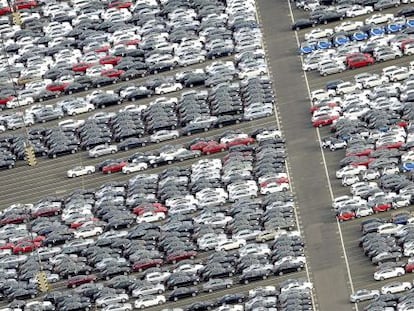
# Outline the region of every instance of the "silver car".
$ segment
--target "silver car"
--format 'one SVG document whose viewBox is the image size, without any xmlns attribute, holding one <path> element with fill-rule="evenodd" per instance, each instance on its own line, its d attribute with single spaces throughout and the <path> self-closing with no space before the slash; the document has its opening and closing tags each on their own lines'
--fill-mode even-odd
<svg viewBox="0 0 414 311">
<path fill-rule="evenodd" d="M 321 76 L 326 76 L 331 74 L 340 73 L 344 71 L 345 70 L 345 66 L 341 64 L 337 63 L 328 63 L 319 69 L 319 72 Z"/>
<path fill-rule="evenodd" d="M 225 279 L 213 279 L 213 278 L 208 281 L 208 282 L 203 284 L 203 291 L 208 292 L 212 292 L 214 291 L 232 287 L 233 286 L 233 282 L 232 279 L 229 278 Z"/>
<path fill-rule="evenodd" d="M 155 284 L 147 283 L 149 284 L 145 284 L 133 290 L 132 295 L 134 297 L 141 297 L 149 295 L 161 294 L 165 292 L 165 286 L 162 284 Z"/>
<path fill-rule="evenodd" d="M 366 300 L 369 300 L 378 298 L 380 296 L 380 292 L 378 290 L 374 290 L 362 289 L 363 290 L 359 290 L 354 293 L 350 295 L 350 302 L 355 303 Z"/>
<path fill-rule="evenodd" d="M 98 157 L 104 155 L 113 154 L 117 152 L 118 150 L 117 146 L 115 145 L 99 145 L 89 150 L 89 157 Z"/>
</svg>

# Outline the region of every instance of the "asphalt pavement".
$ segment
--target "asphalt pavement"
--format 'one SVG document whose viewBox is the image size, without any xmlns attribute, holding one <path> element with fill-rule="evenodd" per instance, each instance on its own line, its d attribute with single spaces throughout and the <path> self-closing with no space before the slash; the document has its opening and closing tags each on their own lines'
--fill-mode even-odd
<svg viewBox="0 0 414 311">
<path fill-rule="evenodd" d="M 350 310 L 349 295 L 352 290 L 349 281 L 336 220 L 326 207 L 331 205 L 331 196 L 316 132 L 312 128 L 309 119 L 309 102 L 307 98 L 308 91 L 302 71 L 300 59 L 297 54 L 297 43 L 294 34 L 289 28 L 292 22 L 289 12 L 289 6 L 287 1 L 272 1 L 258 0 L 258 6 L 266 44 L 269 65 L 273 74 L 280 116 L 287 143 L 288 159 L 293 185 L 293 190 L 297 196 L 300 219 L 307 245 L 307 255 L 311 279 L 315 286 L 317 310 Z"/>
</svg>

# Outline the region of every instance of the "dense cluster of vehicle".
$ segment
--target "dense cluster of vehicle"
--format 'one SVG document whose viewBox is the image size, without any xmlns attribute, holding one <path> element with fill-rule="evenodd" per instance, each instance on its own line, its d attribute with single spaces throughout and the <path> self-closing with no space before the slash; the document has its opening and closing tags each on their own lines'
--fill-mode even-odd
<svg viewBox="0 0 414 311">
<path fill-rule="evenodd" d="M 302 54 L 306 54 L 302 68 L 307 71 L 316 70 L 323 76 L 338 73 L 348 69 L 354 69 L 372 65 L 376 62 L 382 62 L 413 54 L 413 35 L 412 28 L 414 21 L 403 17 L 393 17 L 392 14 L 377 14 L 367 19 L 365 25 L 358 21 L 350 22 L 345 22 L 335 27 L 335 31 L 332 29 L 325 29 L 317 28 L 304 35 L 307 42 L 303 42 L 300 50 Z M 393 21 L 385 26 L 374 24 L 384 21 L 389 21 Z"/>
<path fill-rule="evenodd" d="M 315 90 L 312 94 L 314 104 L 311 109 L 313 126 L 317 127 L 329 125 L 333 135 L 324 138 L 321 145 L 332 150 L 345 149 L 345 156 L 340 162 L 341 167 L 336 173 L 336 177 L 342 179 L 342 185 L 350 186 L 351 196 L 338 197 L 333 204 L 338 216 L 341 221 L 348 220 L 406 206 L 412 204 L 413 183 L 412 178 L 412 125 L 410 89 L 411 79 L 408 73 L 410 69 L 404 67 L 393 66 L 383 68 L 382 75 L 363 73 L 356 75 L 354 82 L 337 81 L 330 83 L 327 90 Z"/>
<path fill-rule="evenodd" d="M 233 286 L 233 282 L 246 283 L 305 269 L 304 243 L 297 229 L 293 200 L 285 170 L 285 157 L 284 142 L 275 130 L 261 130 L 254 133 L 258 143 L 235 148 L 221 159 L 201 159 L 189 168 L 171 167 L 158 174 L 135 175 L 127 184 L 111 182 L 95 190 L 77 190 L 65 198 L 48 197 L 34 204 L 15 204 L 2 211 L 0 221 L 3 243 L 0 248 L 0 265 L 6 278 L 0 285 L 3 298 L 10 300 L 32 298 L 37 295 L 36 273 L 41 269 L 46 272 L 49 282 L 60 282 L 65 279 L 68 287 L 77 288 L 69 303 L 65 293 L 52 292 L 45 297 L 59 310 L 65 310 L 73 304 L 90 307 L 91 303 L 111 309 L 113 303 L 126 303 L 129 298 L 135 298 L 134 307 L 140 308 L 195 295 L 200 291 L 209 292 Z M 282 310 L 312 310 L 311 301 L 307 292 L 306 298 L 297 297 Z M 108 291 L 92 283 L 98 280 L 107 280 Z M 237 135 L 221 137 L 224 143 L 230 143 Z M 127 276 L 135 272 L 134 278 Z"/>
<path fill-rule="evenodd" d="M 260 36 L 251 37 L 252 31 L 258 26 L 254 16 L 255 10 L 254 4 L 235 1 L 228 5 L 222 1 L 209 2 L 205 1 L 161 1 L 150 0 L 136 2 L 130 1 L 119 6 L 103 1 L 68 1 L 50 2 L 40 5 L 35 1 L 20 14 L 22 26 L 12 25 L 10 15 L 2 17 L 0 31 L 2 46 L 6 53 L 2 55 L 2 86 L 0 94 L 0 106 L 5 107 L 10 100 L 10 106 L 29 103 L 35 100 L 44 100 L 66 94 L 82 91 L 123 80 L 128 80 L 177 67 L 195 64 L 219 57 L 253 50 L 260 46 Z M 18 90 L 12 84 L 18 84 Z"/>
<path fill-rule="evenodd" d="M 409 3 L 409 0 L 357 0 L 347 1 L 325 0 L 297 0 L 295 2 L 296 8 L 302 9 L 305 11 L 309 12 L 309 17 L 296 20 L 294 24 L 291 26 L 292 30 L 298 30 L 311 27 L 314 27 L 319 24 L 327 24 L 331 22 L 338 21 L 348 18 L 352 18 L 369 14 L 371 14 L 375 11 L 381 11 L 388 8 L 399 7 L 400 5 Z M 410 6 L 407 6 L 398 11 L 398 16 L 414 16 L 414 8 Z"/>
<path fill-rule="evenodd" d="M 150 102 L 148 106 L 143 105 L 139 106 L 131 105 L 121 108 L 118 113 L 98 112 L 85 119 L 66 119 L 58 123 L 58 127 L 48 128 L 33 128 L 28 131 L 29 143 L 33 146 L 36 156 L 47 156 L 51 158 L 66 154 L 75 153 L 81 150 L 88 150 L 90 157 L 96 157 L 117 152 L 119 150 L 126 150 L 177 138 L 183 135 L 190 135 L 216 128 L 269 116 L 273 113 L 274 98 L 269 77 L 252 77 L 244 79 L 239 83 L 221 84 L 208 91 L 199 91 L 193 90 L 182 93 L 180 99 L 160 97 Z M 0 166 L 4 168 L 11 168 L 15 166 L 17 160 L 25 160 L 26 135 L 2 135 L 1 140 L 3 161 Z M 78 98 L 59 101 L 56 105 L 67 111 L 72 104 L 77 105 L 84 99 Z M 96 91 L 86 96 L 92 101 L 98 97 L 114 98 L 116 103 L 119 99 L 118 95 Z M 215 68 L 228 65 L 219 62 L 214 64 Z M 204 150 L 208 154 L 217 152 L 212 145 L 212 151 Z M 30 111 L 34 110 L 36 106 L 31 106 Z M 119 93 L 128 91 L 127 87 Z M 92 110 L 92 106 L 84 111 Z"/>
</svg>

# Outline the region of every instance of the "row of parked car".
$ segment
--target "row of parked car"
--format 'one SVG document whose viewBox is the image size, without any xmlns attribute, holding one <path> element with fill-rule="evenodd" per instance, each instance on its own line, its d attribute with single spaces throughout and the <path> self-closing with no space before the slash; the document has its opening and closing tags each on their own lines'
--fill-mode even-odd
<svg viewBox="0 0 414 311">
<path fill-rule="evenodd" d="M 120 109 L 119 114 L 99 112 L 84 120 L 80 119 L 76 120 L 70 119 L 61 121 L 58 127 L 52 128 L 36 128 L 30 129 L 28 138 L 37 156 L 47 155 L 52 158 L 65 154 L 75 153 L 80 150 L 88 150 L 90 157 L 96 157 L 134 148 L 171 139 L 175 139 L 183 135 L 190 135 L 208 130 L 259 118 L 270 116 L 273 111 L 274 99 L 270 79 L 263 77 L 245 79 L 240 83 L 226 84 L 220 85 L 209 91 L 190 91 L 182 94 L 180 99 L 160 97 L 146 106 L 128 106 Z M 2 136 L 1 168 L 11 168 L 15 166 L 17 160 L 25 158 L 26 137 L 19 135 Z M 199 151 L 210 154 L 230 147 L 226 145 L 210 146 L 208 148 L 204 146 Z M 198 155 L 185 153 L 182 159 Z M 89 97 L 98 96 L 102 93 L 88 95 Z M 69 102 L 76 102 L 81 99 L 74 99 Z"/>
<path fill-rule="evenodd" d="M 173 290 L 167 299 L 174 300 L 187 295 L 192 296 L 194 283 L 205 281 L 202 289 L 208 291 L 232 286 L 232 280 L 220 279 L 241 273 L 240 282 L 247 283 L 253 280 L 267 278 L 271 273 L 282 274 L 303 269 L 306 262 L 303 252 L 303 240 L 294 230 L 295 226 L 292 197 L 279 186 L 289 184 L 284 169 L 283 142 L 270 137 L 266 139 L 266 131 L 256 133 L 261 144 L 229 153 L 222 161 L 215 159 L 200 160 L 189 169 L 181 168 L 169 168 L 159 175 L 137 175 L 130 180 L 127 185 L 111 183 L 93 191 L 77 191 L 64 199 L 46 198 L 33 205 L 13 205 L 2 212 L 1 221 L 4 242 L 0 264 L 5 274 L 14 279 L 5 281 L 3 293 L 9 300 L 35 295 L 37 290 L 32 279 L 39 269 L 37 256 L 41 259 L 50 282 L 69 277 L 67 285 L 71 287 L 92 287 L 89 283 L 101 278 L 108 280 L 133 271 L 142 272 L 125 294 L 111 292 L 107 297 L 94 297 L 99 305 L 122 300 L 130 296 L 138 298 L 156 291 Z M 207 251 L 213 249 L 217 252 L 197 263 L 190 259 L 199 257 L 196 251 Z M 137 300 L 138 306 L 146 306 L 163 298 L 148 297 Z M 260 193 L 272 193 L 261 199 L 251 199 Z M 139 222 L 132 229 L 118 230 L 132 227 L 134 222 Z M 302 310 L 309 310 L 308 301 Z M 192 284 L 184 289 L 183 284 Z M 265 241 L 273 241 L 269 246 Z"/>
<path fill-rule="evenodd" d="M 400 5 L 409 3 L 409 0 L 354 0 L 346 1 L 324 0 L 296 0 L 295 3 L 296 8 L 309 12 L 309 17 L 307 18 L 298 19 L 291 27 L 292 30 L 298 30 L 310 27 L 313 27 L 318 24 L 326 24 L 330 22 L 338 21 L 347 18 L 352 18 L 373 13 L 375 11 L 381 11 L 388 8 L 399 7 Z M 410 16 L 414 15 L 414 10 L 412 6 L 406 6 L 398 12 L 399 16 Z"/>
<path fill-rule="evenodd" d="M 245 310 L 249 311 L 259 308 L 277 308 L 281 310 L 293 310 L 296 306 L 297 310 L 312 310 L 312 284 L 301 279 L 290 279 L 279 283 L 275 286 L 271 285 L 253 288 L 246 293 L 242 292 L 234 294 L 226 294 L 214 300 L 207 300 L 192 303 L 182 308 L 174 308 L 178 311 L 213 310 L 218 311 L 240 311 Z M 32 301 L 25 304 L 19 303 L 13 303 L 14 311 L 26 311 L 55 310 L 54 303 L 68 302 L 71 306 L 79 305 L 92 306 L 83 298 L 96 297 L 100 297 L 102 293 L 110 293 L 114 291 L 113 285 L 118 286 L 122 284 L 134 283 L 132 279 L 124 278 L 125 279 L 106 285 L 86 284 L 88 290 L 85 294 L 78 289 L 62 292 L 55 292 L 46 296 L 44 301 Z M 143 305 L 145 307 L 165 302 L 162 295 L 147 296 L 136 300 L 135 304 L 120 302 L 112 306 L 102 307 L 106 311 L 129 311 L 135 308 L 141 309 Z M 4 311 L 8 310 L 8 308 L 0 309 Z M 168 308 L 164 308 L 163 311 L 169 310 Z"/>
<path fill-rule="evenodd" d="M 121 80 L 126 80 L 177 67 L 200 63 L 207 58 L 214 58 L 256 49 L 258 45 L 257 39 L 252 40 L 250 29 L 257 27 L 254 14 L 254 3 L 237 1 L 227 4 L 221 1 L 212 2 L 198 1 L 187 2 L 181 1 L 160 2 L 153 0 L 139 2 L 127 7 L 114 7 L 108 8 L 100 2 L 86 3 L 52 2 L 27 12 L 27 18 L 23 18 L 24 29 L 8 24 L 9 18 L 4 19 L 0 29 L 7 55 L 3 56 L 5 73 L 4 86 L 1 93 L 3 105 L 17 97 L 20 103 L 25 103 L 27 98 L 42 100 L 55 97 L 62 93 L 72 93 L 85 90 Z M 21 85 L 23 89 L 16 91 L 6 79 L 11 76 L 14 84 Z"/>
</svg>

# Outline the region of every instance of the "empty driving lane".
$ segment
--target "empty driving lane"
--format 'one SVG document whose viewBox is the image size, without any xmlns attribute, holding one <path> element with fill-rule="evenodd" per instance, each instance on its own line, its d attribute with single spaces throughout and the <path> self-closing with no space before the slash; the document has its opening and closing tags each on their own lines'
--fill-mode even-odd
<svg viewBox="0 0 414 311">
<path fill-rule="evenodd" d="M 331 203 L 331 196 L 328 186 L 316 132 L 310 129 L 308 109 L 309 103 L 307 99 L 308 93 L 301 69 L 300 59 L 296 55 L 297 46 L 294 33 L 289 30 L 291 22 L 288 3 L 284 1 L 274 1 L 258 0 L 257 2 L 265 38 L 269 60 L 269 65 L 274 77 L 275 87 L 283 129 L 287 140 L 288 157 L 294 184 L 294 190 L 297 195 L 299 210 L 307 244 L 308 258 L 313 283 L 314 282 L 319 310 L 348 310 L 352 308 L 348 301 L 349 294 L 351 290 L 340 239 L 336 222 L 327 208 Z"/>
</svg>

